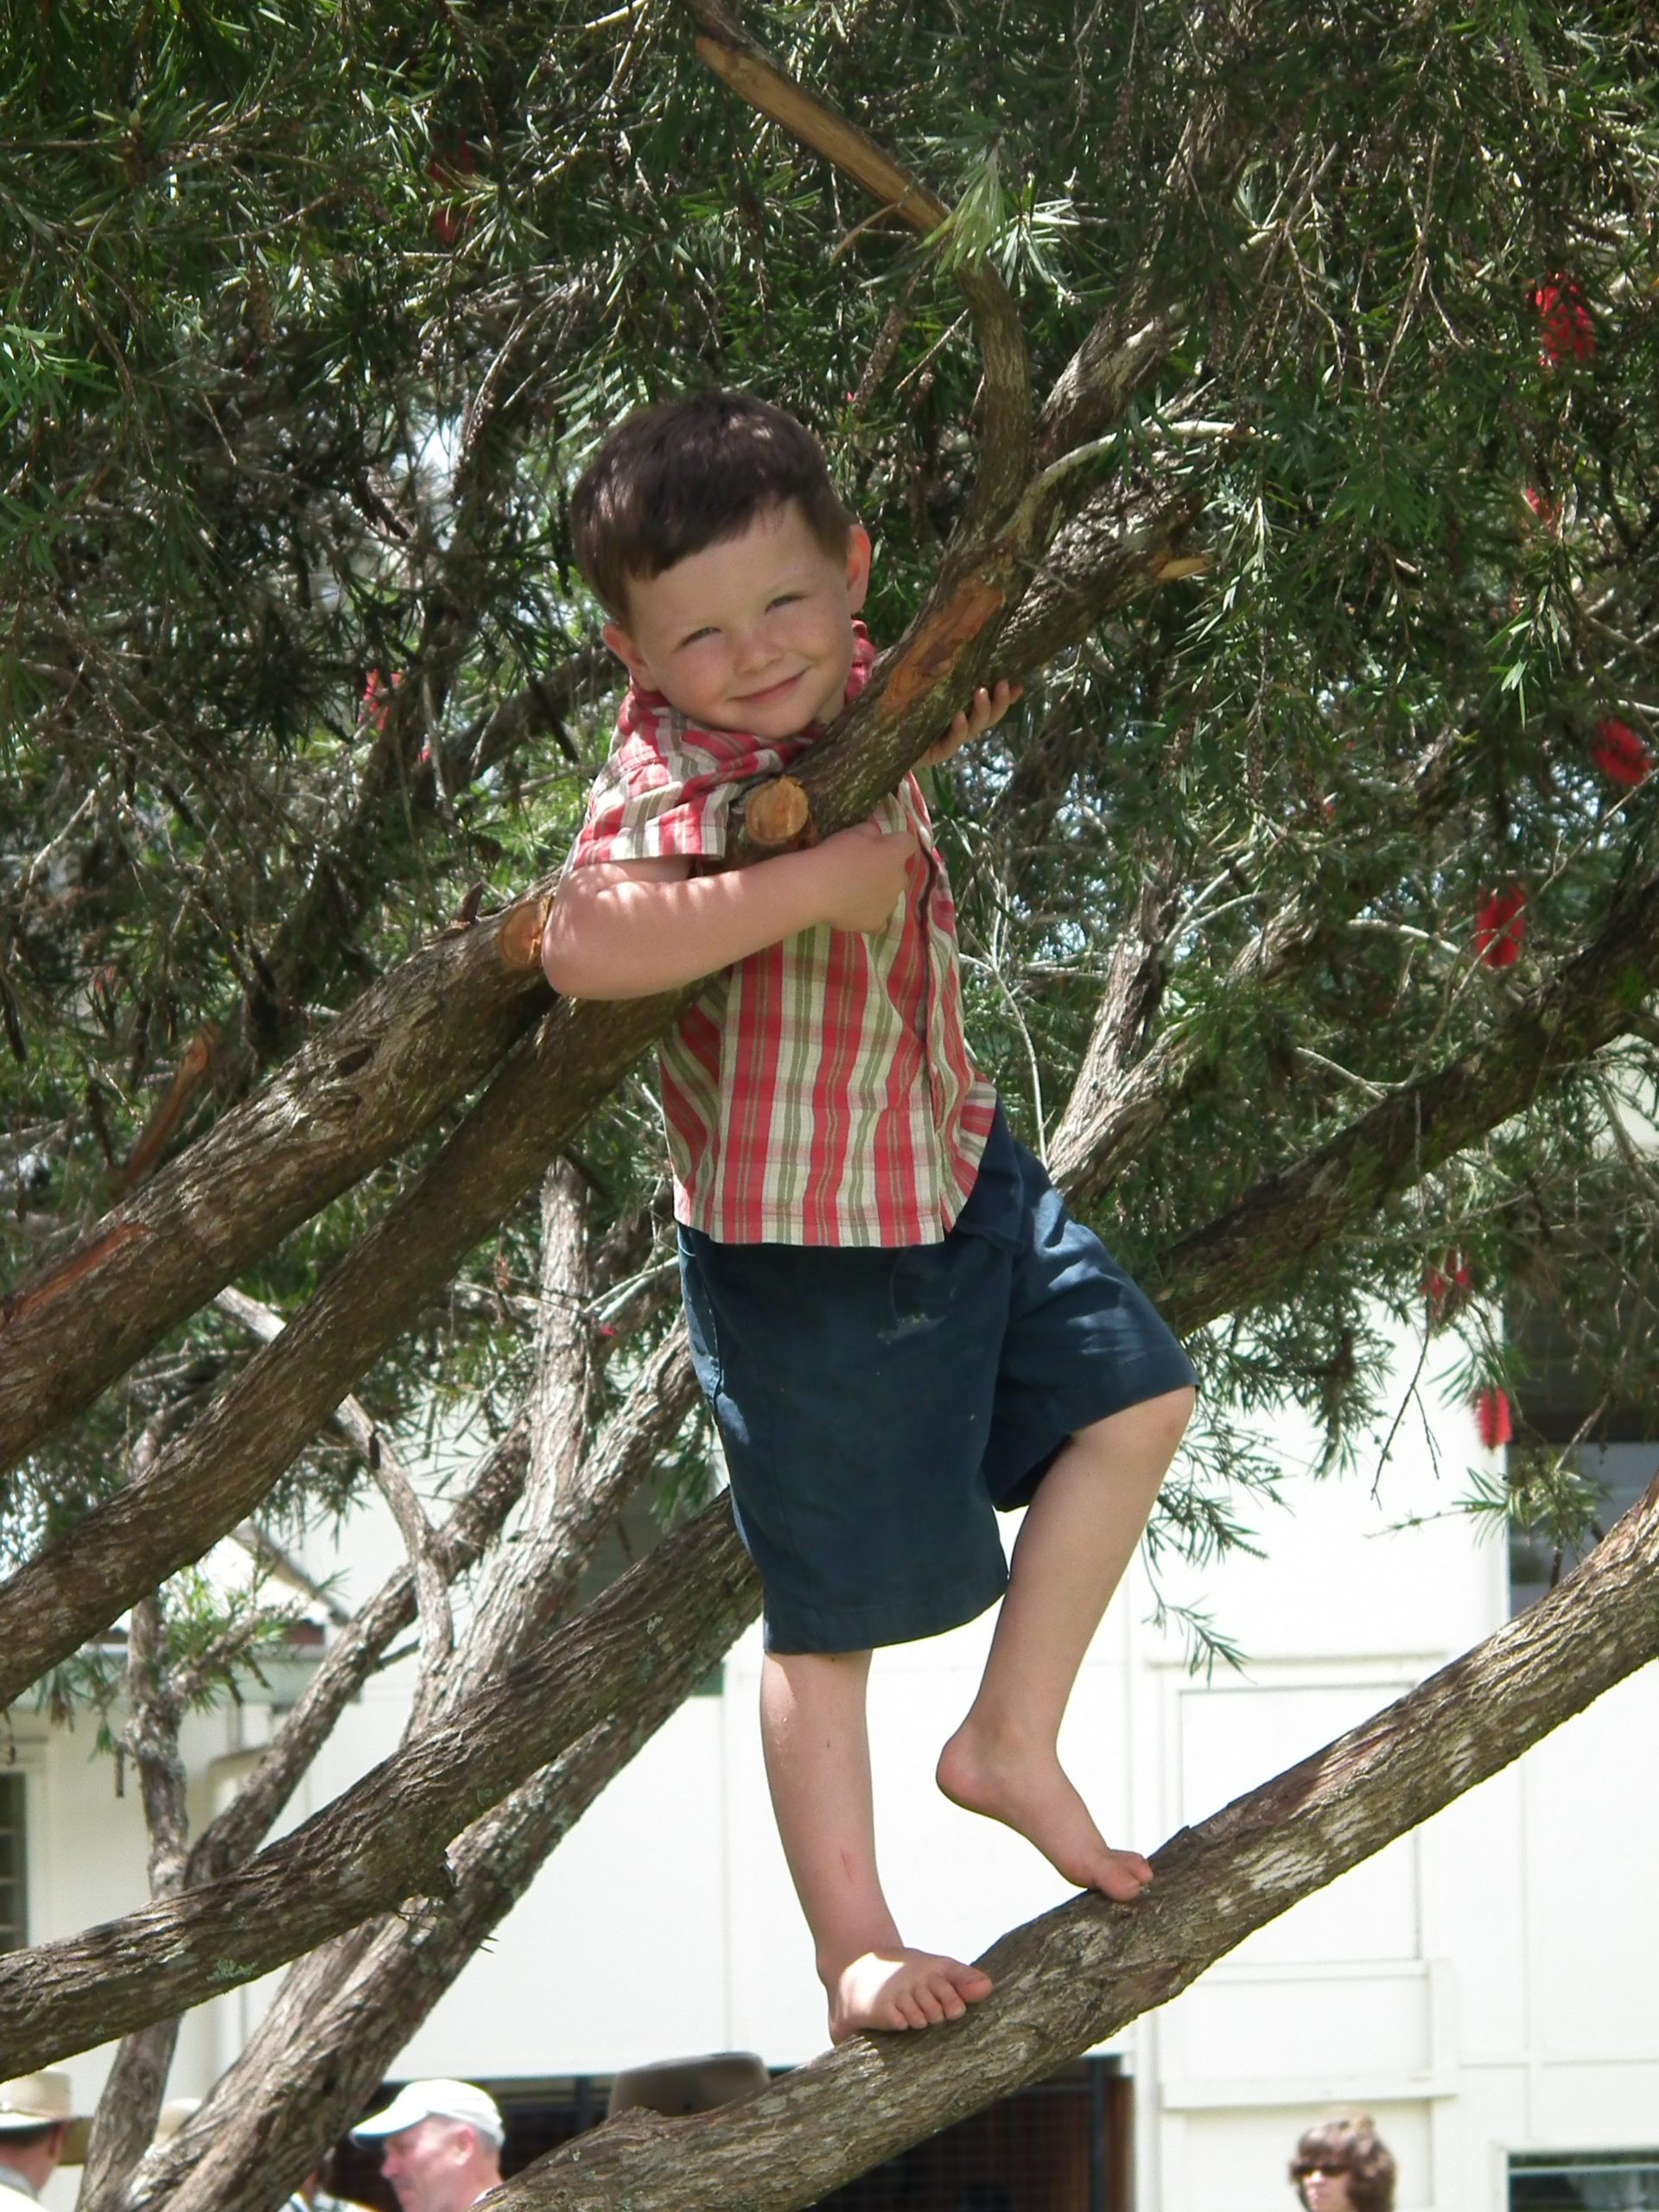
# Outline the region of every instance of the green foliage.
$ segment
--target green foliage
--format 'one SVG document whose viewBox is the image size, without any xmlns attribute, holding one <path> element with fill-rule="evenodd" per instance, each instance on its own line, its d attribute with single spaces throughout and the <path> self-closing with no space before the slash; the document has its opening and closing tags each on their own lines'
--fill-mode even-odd
<svg viewBox="0 0 1659 2212">
<path fill-rule="evenodd" d="M 633 401 L 709 380 L 758 387 L 815 425 L 879 549 L 870 620 L 885 640 L 910 618 L 972 489 L 981 367 L 951 270 L 983 253 L 1014 292 L 1041 394 L 1100 315 L 1171 308 L 1182 337 L 1087 480 L 1193 505 L 1208 570 L 1132 602 L 1031 683 L 1016 722 L 939 779 L 978 1046 L 1031 1135 L 1056 1120 L 1086 1046 L 1108 962 L 1152 877 L 1179 887 L 1146 1037 L 1182 1049 L 1164 1124 L 1097 1210 L 1102 1231 L 1140 1268 L 1392 1090 L 1484 1039 L 1504 1007 L 1585 944 L 1656 854 L 1653 790 L 1600 764 L 1610 723 L 1652 745 L 1659 543 L 1659 142 L 1652 16 L 1633 0 L 1544 10 L 1496 0 L 1460 17 L 1351 0 L 1194 34 L 1182 9 L 772 7 L 751 29 L 954 207 L 941 234 L 919 241 L 713 82 L 677 13 L 484 0 L 471 7 L 110 3 L 10 11 L 0 35 L 0 564 L 10 610 L 0 741 L 0 1173 L 10 1179 L 0 1269 L 20 1275 L 93 1217 L 193 1036 L 212 1022 L 226 1042 L 175 1145 L 483 884 L 502 898 L 557 861 L 609 728 L 601 681 L 559 689 L 594 618 L 570 568 L 565 497 L 593 438 Z M 1334 1466 L 1379 1408 L 1382 1315 L 1422 1327 L 1424 1275 L 1450 1249 L 1470 1258 L 1469 1332 L 1586 1223 L 1615 1220 L 1624 1280 L 1650 1270 L 1656 1217 L 1646 1169 L 1619 1149 L 1603 1070 L 1592 1070 L 1318 1256 L 1243 1329 L 1219 1325 L 1200 1351 L 1220 1414 L 1293 1394 L 1323 1421 Z M 16 1556 L 121 1480 L 133 1437 L 164 1400 L 208 1388 L 244 1355 L 233 1330 L 209 1319 L 182 1332 L 10 1491 L 3 1528 Z M 475 1398 L 504 1419 L 528 1355 L 488 1300 L 534 1285 L 533 1220 L 508 1222 L 473 1288 L 364 1384 L 385 1419 Z M 601 1230 L 640 1205 L 658 1172 L 652 1108 L 633 1087 L 583 1137 Z M 406 1160 L 322 1212 L 250 1286 L 287 1310 L 419 1164 Z M 1193 1548 L 1229 1541 L 1248 1471 L 1215 1462 L 1166 1523 Z M 1659 1363 L 1610 1339 L 1604 1309 L 1576 1317 L 1584 1356 L 1651 1392 Z M 277 1507 L 339 1506 L 359 1478 L 319 1446 Z M 1527 897 L 1513 964 L 1482 956 L 1481 911 L 1513 884 Z M 1618 1064 L 1624 1120 L 1652 1120 L 1656 1068 L 1644 1042 Z M 1264 931 L 1307 917 L 1294 957 L 1255 964 Z M 489 734 L 504 702 L 524 707 L 511 743 Z"/>
</svg>

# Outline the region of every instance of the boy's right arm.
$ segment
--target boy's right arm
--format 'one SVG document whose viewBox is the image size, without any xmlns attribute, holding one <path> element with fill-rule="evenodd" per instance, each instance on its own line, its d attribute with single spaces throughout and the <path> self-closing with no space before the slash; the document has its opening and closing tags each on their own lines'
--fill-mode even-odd
<svg viewBox="0 0 1659 2212">
<path fill-rule="evenodd" d="M 845 930 L 873 934 L 883 927 L 904 890 L 906 868 L 918 846 L 914 836 L 866 822 L 825 839 L 821 844 L 720 874 L 692 875 L 690 861 L 683 857 L 579 865 L 563 881 L 549 913 L 542 944 L 542 965 L 552 987 L 570 997 L 618 1000 L 652 995 L 699 980 L 790 936 L 823 923 Z"/>
</svg>

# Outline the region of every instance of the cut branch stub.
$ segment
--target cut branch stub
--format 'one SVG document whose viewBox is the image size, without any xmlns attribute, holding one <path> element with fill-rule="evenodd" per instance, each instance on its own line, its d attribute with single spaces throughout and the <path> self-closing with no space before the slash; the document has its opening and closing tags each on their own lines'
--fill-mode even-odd
<svg viewBox="0 0 1659 2212">
<path fill-rule="evenodd" d="M 779 775 L 755 785 L 744 799 L 742 809 L 742 843 L 760 857 L 816 842 L 809 799 L 802 785 L 791 776 Z"/>
<path fill-rule="evenodd" d="M 498 926 L 497 943 L 501 963 L 512 970 L 526 973 L 538 969 L 541 963 L 541 946 L 553 895 L 550 893 L 534 894 L 514 903 L 503 912 Z"/>
</svg>

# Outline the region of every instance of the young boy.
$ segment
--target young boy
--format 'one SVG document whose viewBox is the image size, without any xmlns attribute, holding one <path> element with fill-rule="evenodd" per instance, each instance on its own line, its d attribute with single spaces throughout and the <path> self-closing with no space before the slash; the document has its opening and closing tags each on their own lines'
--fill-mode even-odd
<svg viewBox="0 0 1659 2212">
<path fill-rule="evenodd" d="M 555 988 L 580 997 L 632 997 L 709 979 L 662 1049 L 661 1072 L 691 1350 L 721 1433 L 738 1522 L 766 1589 L 761 1729 L 775 1815 L 828 1994 L 831 2037 L 956 2019 L 992 1985 L 977 1967 L 904 1946 L 876 1872 L 864 1694 L 872 1646 L 933 1634 L 970 1619 L 1006 1592 L 981 1688 L 937 1770 L 946 1795 L 1023 1833 L 1071 1882 L 1128 1901 L 1152 1878 L 1144 1858 L 1109 1847 L 1058 1761 L 1057 1735 L 1077 1668 L 1137 1540 L 1192 1408 L 1192 1370 L 1165 1325 L 1014 1139 L 963 1039 L 953 906 L 913 776 L 866 822 L 804 850 L 722 871 L 741 787 L 794 762 L 866 682 L 874 654 L 860 625 L 871 544 L 836 499 L 817 445 L 793 418 L 753 398 L 714 393 L 636 413 L 613 431 L 577 488 L 572 510 L 579 563 L 610 618 L 603 634 L 631 677 L 615 742 L 545 928 L 543 964 Z M 926 757 L 938 760 L 1000 718 L 1015 692 L 982 690 Z M 1027 1507 L 1008 1572 L 995 1512 Z"/>
</svg>

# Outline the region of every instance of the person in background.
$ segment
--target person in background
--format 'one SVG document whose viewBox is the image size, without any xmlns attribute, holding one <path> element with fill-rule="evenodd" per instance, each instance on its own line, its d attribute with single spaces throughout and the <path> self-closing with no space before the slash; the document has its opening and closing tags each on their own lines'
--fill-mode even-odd
<svg viewBox="0 0 1659 2212">
<path fill-rule="evenodd" d="M 486 2093 L 472 2083 L 439 2077 L 405 2084 L 388 2107 L 352 2131 L 353 2140 L 382 2142 L 381 2171 L 397 2195 L 402 2212 L 464 2212 L 502 2180 L 499 2156 L 505 2130 L 499 2107 Z"/>
<path fill-rule="evenodd" d="M 38 2200 L 44 2185 L 60 2163 L 79 2164 L 84 2158 L 89 2121 L 74 2112 L 71 2082 L 67 2074 L 50 2070 L 0 2082 L 0 2188 Z"/>
<path fill-rule="evenodd" d="M 1305 2212 L 1393 2212 L 1396 2175 L 1395 2161 L 1376 2133 L 1372 2119 L 1365 2113 L 1328 2120 L 1307 2130 L 1300 2139 L 1288 2172 Z"/>
</svg>

